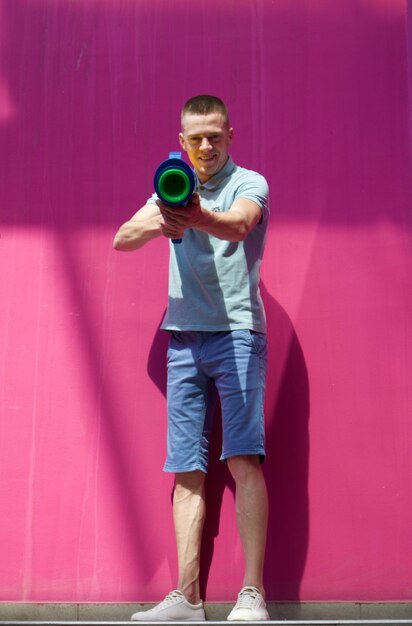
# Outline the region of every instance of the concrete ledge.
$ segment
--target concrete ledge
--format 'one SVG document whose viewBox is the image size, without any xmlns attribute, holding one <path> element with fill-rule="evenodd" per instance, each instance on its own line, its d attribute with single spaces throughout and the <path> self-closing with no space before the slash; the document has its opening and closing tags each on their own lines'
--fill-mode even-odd
<svg viewBox="0 0 412 626">
<path fill-rule="evenodd" d="M 50 622 L 128 622 L 132 613 L 151 608 L 153 604 L 143 603 L 19 603 L 0 602 L 0 622 L 23 622 L 27 621 Z M 329 621 L 410 620 L 412 626 L 412 603 L 353 603 L 349 602 L 339 603 L 282 603 L 268 602 L 268 610 L 272 621 Z M 234 603 L 221 603 L 205 602 L 205 608 L 208 621 L 220 621 L 225 620 Z"/>
</svg>

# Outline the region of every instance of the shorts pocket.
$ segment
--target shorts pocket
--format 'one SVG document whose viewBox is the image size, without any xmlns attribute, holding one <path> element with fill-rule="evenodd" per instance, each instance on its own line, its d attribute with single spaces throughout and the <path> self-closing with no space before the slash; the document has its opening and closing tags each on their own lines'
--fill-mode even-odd
<svg viewBox="0 0 412 626">
<path fill-rule="evenodd" d="M 238 330 L 232 331 L 233 334 L 236 334 L 244 340 L 250 348 L 253 354 L 260 356 L 265 356 L 267 351 L 267 338 L 266 334 L 255 331 L 248 329 Z"/>
<path fill-rule="evenodd" d="M 250 337 L 250 341 L 253 349 L 259 356 L 265 355 L 267 351 L 267 339 L 266 334 L 260 333 L 255 331 L 249 330 L 248 332 Z"/>
</svg>

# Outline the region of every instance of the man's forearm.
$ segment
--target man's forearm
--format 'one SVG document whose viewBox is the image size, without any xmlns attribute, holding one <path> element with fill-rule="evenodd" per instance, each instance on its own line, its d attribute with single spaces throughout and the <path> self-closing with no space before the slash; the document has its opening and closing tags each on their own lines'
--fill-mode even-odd
<svg viewBox="0 0 412 626">
<path fill-rule="evenodd" d="M 205 211 L 202 219 L 193 227 L 195 228 L 223 240 L 236 242 L 244 240 L 250 229 L 248 227 L 242 215 L 238 215 L 235 210 L 224 213 Z"/>
<path fill-rule="evenodd" d="M 113 245 L 116 250 L 123 251 L 133 251 L 140 248 L 149 241 L 161 235 L 160 221 L 161 217 L 157 215 L 144 220 L 129 220 L 122 225 L 118 231 L 114 239 Z"/>
<path fill-rule="evenodd" d="M 243 241 L 251 230 L 254 228 L 259 221 L 261 216 L 261 211 L 256 203 L 242 198 L 235 203 L 229 211 L 225 212 L 212 212 L 203 209 L 201 218 L 198 223 L 194 227 L 218 238 L 234 242 Z"/>
<path fill-rule="evenodd" d="M 243 241 L 248 234 L 260 220 L 262 212 L 260 207 L 254 202 L 245 198 L 239 198 L 234 202 L 229 211 L 223 212 L 212 212 L 201 207 L 200 200 L 198 194 L 194 194 L 190 203 L 185 207 L 172 207 L 159 203 L 160 211 L 167 225 L 171 228 L 183 230 L 192 228 L 203 231 L 220 239 L 235 242 Z"/>
</svg>

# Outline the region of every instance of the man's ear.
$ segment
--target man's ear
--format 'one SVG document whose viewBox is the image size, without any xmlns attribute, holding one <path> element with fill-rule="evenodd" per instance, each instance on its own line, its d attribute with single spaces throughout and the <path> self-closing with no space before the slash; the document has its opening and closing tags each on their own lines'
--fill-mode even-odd
<svg viewBox="0 0 412 626">
<path fill-rule="evenodd" d="M 182 132 L 180 132 L 179 135 L 179 142 L 181 146 L 184 151 L 188 151 L 186 149 L 184 137 Z"/>
<path fill-rule="evenodd" d="M 233 140 L 234 132 L 233 128 L 229 128 L 228 134 L 229 140 L 229 144 L 231 144 Z"/>
</svg>

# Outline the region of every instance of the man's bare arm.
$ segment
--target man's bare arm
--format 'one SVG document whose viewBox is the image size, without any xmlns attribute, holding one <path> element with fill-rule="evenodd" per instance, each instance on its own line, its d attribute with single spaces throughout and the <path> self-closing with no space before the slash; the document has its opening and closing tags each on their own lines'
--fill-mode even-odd
<svg viewBox="0 0 412 626">
<path fill-rule="evenodd" d="M 120 227 L 114 239 L 113 245 L 116 250 L 123 251 L 133 251 L 139 249 L 149 241 L 157 237 L 162 235 L 167 238 L 178 239 L 182 237 L 183 233 L 182 229 L 166 223 L 157 205 L 150 204 L 146 204 L 129 220 Z"/>
<path fill-rule="evenodd" d="M 237 198 L 228 212 L 215 212 L 205 211 L 203 215 L 203 220 L 195 227 L 212 235 L 220 239 L 237 242 L 238 241 L 243 241 L 251 231 L 260 221 L 262 214 L 262 210 L 254 201 L 244 198 Z"/>
<path fill-rule="evenodd" d="M 156 238 L 162 234 L 160 226 L 161 215 L 157 205 L 146 204 L 121 226 L 115 236 L 113 243 L 115 249 L 121 251 L 131 251 L 136 250 L 152 239 Z"/>
<path fill-rule="evenodd" d="M 232 205 L 229 211 L 225 212 L 212 212 L 202 208 L 198 194 L 194 194 L 190 203 L 185 208 L 175 207 L 171 208 L 164 205 L 160 204 L 160 210 L 166 222 L 174 227 L 183 229 L 194 228 L 205 232 L 221 239 L 235 242 L 244 240 L 249 233 L 261 219 L 262 209 L 253 201 L 246 198 L 237 198 Z"/>
</svg>

